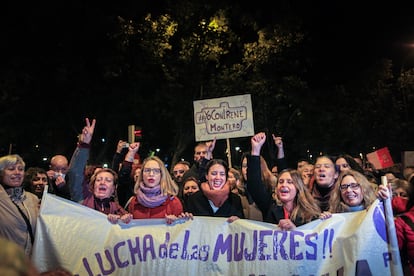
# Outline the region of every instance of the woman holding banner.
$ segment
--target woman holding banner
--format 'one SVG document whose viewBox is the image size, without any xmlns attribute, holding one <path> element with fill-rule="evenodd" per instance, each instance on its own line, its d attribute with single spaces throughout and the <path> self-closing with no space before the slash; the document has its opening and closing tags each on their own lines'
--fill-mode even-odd
<svg viewBox="0 0 414 276">
<path fill-rule="evenodd" d="M 132 219 L 132 215 L 122 208 L 116 199 L 116 188 L 118 181 L 118 176 L 116 172 L 108 168 L 95 167 L 94 172 L 89 181 L 86 178 L 86 163 L 89 157 L 90 147 L 96 123 L 94 118 L 91 122 L 87 117 L 85 120 L 86 123 L 79 137 L 78 147 L 76 149 L 71 160 L 71 169 L 68 175 L 71 194 L 71 199 L 82 204 L 83 205 L 107 215 L 108 220 L 112 223 L 117 223 L 119 219 L 125 223 L 129 223 Z M 87 188 L 83 191 L 85 186 Z"/>
<path fill-rule="evenodd" d="M 132 214 L 134 219 L 161 218 L 165 218 L 167 224 L 171 224 L 177 219 L 183 218 L 188 219 L 192 219 L 192 214 L 187 213 L 183 213 L 183 207 L 181 201 L 177 196 L 179 189 L 177 185 L 172 179 L 162 160 L 156 156 L 149 156 L 143 161 L 142 168 L 134 187 L 135 196 L 133 196 L 128 206 L 128 210 Z"/>
<path fill-rule="evenodd" d="M 301 176 L 296 170 L 288 169 L 283 170 L 279 175 L 277 184 L 275 189 L 276 197 L 276 202 L 274 202 L 272 195 L 268 190 L 261 180 L 260 167 L 260 151 L 266 139 L 266 135 L 263 131 L 254 135 L 251 139 L 251 146 L 252 144 L 251 154 L 248 158 L 247 171 L 248 176 L 247 181 L 247 187 L 254 200 L 261 210 L 264 216 L 264 222 L 275 223 L 283 230 L 292 230 L 299 226 L 309 222 L 318 218 L 321 211 L 316 202 L 305 187 Z"/>
<path fill-rule="evenodd" d="M 230 191 L 230 185 L 227 180 L 229 167 L 226 162 L 220 159 L 211 159 L 206 166 L 206 178 L 207 182 L 202 183 L 199 191 L 188 197 L 187 201 L 185 203 L 185 210 L 197 216 L 228 217 L 228 222 L 232 222 L 240 218 L 244 218 L 243 209 L 240 197 L 236 194 Z"/>
</svg>

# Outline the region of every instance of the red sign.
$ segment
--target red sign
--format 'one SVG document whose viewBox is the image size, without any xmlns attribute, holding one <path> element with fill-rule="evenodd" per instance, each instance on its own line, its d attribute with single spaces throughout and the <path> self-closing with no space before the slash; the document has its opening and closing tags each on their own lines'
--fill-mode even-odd
<svg viewBox="0 0 414 276">
<path fill-rule="evenodd" d="M 375 168 L 376 169 L 382 169 L 390 167 L 394 165 L 394 163 L 387 147 L 385 147 L 373 152 L 366 155 L 368 160 Z"/>
</svg>

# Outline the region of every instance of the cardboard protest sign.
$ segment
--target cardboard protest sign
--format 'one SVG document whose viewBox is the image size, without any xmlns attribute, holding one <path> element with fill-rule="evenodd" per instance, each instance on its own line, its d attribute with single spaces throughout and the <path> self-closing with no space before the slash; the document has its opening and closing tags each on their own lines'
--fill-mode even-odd
<svg viewBox="0 0 414 276">
<path fill-rule="evenodd" d="M 241 137 L 245 137 L 254 135 L 253 116 L 250 94 L 236 96 L 226 97 L 204 100 L 193 101 L 194 109 L 195 139 L 197 141 L 205 141 L 215 139 L 221 139 Z"/>
</svg>

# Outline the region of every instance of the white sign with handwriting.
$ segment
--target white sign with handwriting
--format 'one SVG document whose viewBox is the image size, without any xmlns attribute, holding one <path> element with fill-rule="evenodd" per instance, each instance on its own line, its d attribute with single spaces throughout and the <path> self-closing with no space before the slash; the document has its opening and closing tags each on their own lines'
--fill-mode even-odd
<svg viewBox="0 0 414 276">
<path fill-rule="evenodd" d="M 195 137 L 196 141 L 205 141 L 215 139 L 221 139 L 252 136 L 254 135 L 253 115 L 250 94 L 246 94 L 244 95 L 234 96 L 203 100 L 194 101 L 194 113 Z"/>
</svg>

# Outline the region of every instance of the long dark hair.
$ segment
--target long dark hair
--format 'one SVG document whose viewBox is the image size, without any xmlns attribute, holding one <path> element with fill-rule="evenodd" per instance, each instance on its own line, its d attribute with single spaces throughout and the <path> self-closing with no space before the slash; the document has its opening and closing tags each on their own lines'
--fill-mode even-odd
<svg viewBox="0 0 414 276">
<path fill-rule="evenodd" d="M 340 158 L 342 158 L 347 162 L 351 169 L 352 169 L 359 172 L 359 173 L 364 174 L 364 170 L 363 169 L 355 160 L 351 155 L 347 154 L 341 154 L 336 157 L 335 162 Z"/>
<path fill-rule="evenodd" d="M 221 165 L 225 168 L 226 178 L 226 179 L 228 178 L 228 174 L 229 168 L 227 162 L 221 159 L 213 159 L 209 161 L 206 166 L 206 174 L 208 174 L 209 170 L 212 166 L 217 164 Z"/>
</svg>

